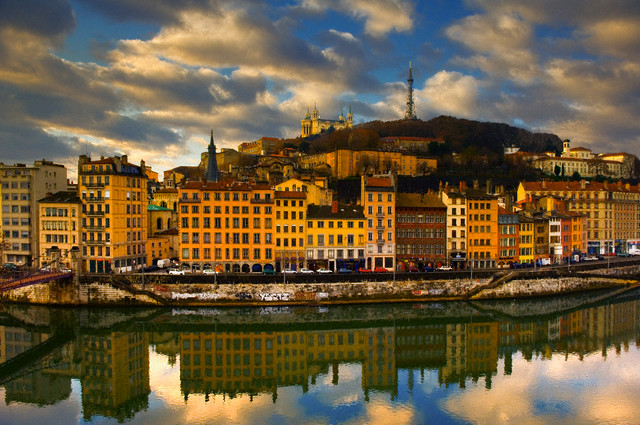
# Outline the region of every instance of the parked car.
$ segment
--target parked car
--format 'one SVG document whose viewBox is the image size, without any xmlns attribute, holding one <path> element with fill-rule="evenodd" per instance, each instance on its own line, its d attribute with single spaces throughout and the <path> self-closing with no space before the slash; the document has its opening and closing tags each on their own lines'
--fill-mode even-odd
<svg viewBox="0 0 640 425">
<path fill-rule="evenodd" d="M 352 270 L 347 268 L 340 268 L 337 273 L 346 274 L 352 273 Z"/>
<path fill-rule="evenodd" d="M 14 271 L 18 269 L 20 267 L 13 263 L 6 263 L 3 265 L 3 269 L 10 271 Z"/>
<path fill-rule="evenodd" d="M 296 270 L 290 269 L 284 269 L 282 272 L 282 273 L 287 274 L 295 274 L 296 272 Z"/>
<path fill-rule="evenodd" d="M 419 269 L 416 267 L 415 266 L 411 266 L 406 269 L 406 271 L 411 273 L 418 272 L 419 272 Z"/>
<path fill-rule="evenodd" d="M 314 271 L 307 268 L 301 268 L 299 272 L 299 273 L 304 274 L 313 274 L 314 272 Z"/>
<path fill-rule="evenodd" d="M 185 271 L 181 269 L 175 268 L 171 268 L 168 270 L 168 274 L 171 275 L 184 275 L 185 273 Z"/>
<path fill-rule="evenodd" d="M 375 267 L 373 271 L 375 273 L 385 273 L 389 271 L 386 268 L 382 267 Z"/>
<path fill-rule="evenodd" d="M 367 268 L 360 268 L 358 271 L 361 273 L 371 273 L 371 269 Z"/>
<path fill-rule="evenodd" d="M 523 268 L 523 265 L 521 263 L 517 262 L 513 262 L 510 266 L 510 268 L 515 269 L 519 269 Z"/>
<path fill-rule="evenodd" d="M 598 257 L 593 255 L 588 255 L 590 256 L 585 256 L 581 258 L 581 261 L 597 261 L 598 259 Z"/>
<path fill-rule="evenodd" d="M 448 266 L 441 266 L 436 269 L 439 271 L 449 271 L 453 270 L 452 267 Z"/>
<path fill-rule="evenodd" d="M 275 269 L 271 268 L 267 268 L 263 269 L 263 274 L 267 275 L 271 275 L 275 274 Z"/>
<path fill-rule="evenodd" d="M 333 273 L 330 269 L 322 268 L 318 268 L 316 272 L 320 274 L 329 274 Z"/>
<path fill-rule="evenodd" d="M 436 271 L 436 268 L 430 266 L 426 266 L 425 268 L 424 266 L 424 272 L 432 272 Z"/>
<path fill-rule="evenodd" d="M 216 275 L 219 273 L 215 270 L 210 268 L 207 268 L 203 269 L 203 274 L 206 275 Z"/>
</svg>

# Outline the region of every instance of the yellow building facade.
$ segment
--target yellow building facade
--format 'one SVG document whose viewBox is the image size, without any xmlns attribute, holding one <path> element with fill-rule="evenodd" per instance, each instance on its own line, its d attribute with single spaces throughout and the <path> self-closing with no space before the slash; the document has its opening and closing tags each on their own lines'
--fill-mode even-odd
<svg viewBox="0 0 640 425">
<path fill-rule="evenodd" d="M 279 271 L 286 269 L 298 270 L 305 266 L 305 239 L 307 204 L 306 193 L 297 191 L 281 191 L 277 190 L 274 192 L 275 232 L 275 252 L 276 270 Z"/>
<path fill-rule="evenodd" d="M 63 267 L 71 269 L 73 262 L 71 251 L 74 245 L 77 249 L 80 245 L 81 236 L 80 215 L 82 203 L 76 192 L 70 191 L 61 191 L 38 201 L 39 236 L 40 260 L 41 265 L 50 264 L 54 259 L 58 263 L 54 267 Z M 57 248 L 57 254 L 55 248 L 52 254 L 52 247 Z"/>
<path fill-rule="evenodd" d="M 393 151 L 356 151 L 341 149 L 335 151 L 299 157 L 298 161 L 302 168 L 313 169 L 326 163 L 330 168 L 331 174 L 334 178 L 341 179 L 365 173 L 383 173 L 394 172 L 399 175 L 417 176 L 423 174 L 429 170 L 437 168 L 437 160 L 433 158 L 424 158 Z"/>
<path fill-rule="evenodd" d="M 145 167 L 143 160 L 139 166 L 129 163 L 126 155 L 100 159 L 92 161 L 90 157 L 81 154 L 78 163 L 78 193 L 83 203 L 81 219 L 82 237 L 82 264 L 84 270 L 93 273 L 127 272 L 143 267 L 146 263 L 147 215 L 147 179 L 144 173 Z"/>
<path fill-rule="evenodd" d="M 496 268 L 499 253 L 498 205 L 498 197 L 493 195 L 486 194 L 479 190 L 473 190 L 469 189 L 466 193 L 467 201 L 468 245 L 468 256 L 473 268 Z"/>
<path fill-rule="evenodd" d="M 307 211 L 306 238 L 306 257 L 307 267 L 313 269 L 324 268 L 334 271 L 345 268 L 355 271 L 363 267 L 365 263 L 365 247 L 366 223 L 362 207 L 343 204 L 338 204 L 336 200 L 331 206 L 309 205 Z"/>
<path fill-rule="evenodd" d="M 196 271 L 211 267 L 226 272 L 259 272 L 275 270 L 274 263 L 274 204 L 273 189 L 267 185 L 229 181 L 217 182 L 192 181 L 180 188 L 179 212 L 180 260 L 184 267 Z"/>
</svg>

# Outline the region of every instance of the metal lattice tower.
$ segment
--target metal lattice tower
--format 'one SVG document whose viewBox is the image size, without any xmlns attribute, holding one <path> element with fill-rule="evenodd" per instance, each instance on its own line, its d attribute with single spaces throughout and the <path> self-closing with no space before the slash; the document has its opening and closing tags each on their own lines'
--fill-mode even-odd
<svg viewBox="0 0 640 425">
<path fill-rule="evenodd" d="M 413 81 L 411 63 L 410 61 L 409 67 L 408 88 L 407 99 L 406 106 L 405 119 L 410 120 L 415 120 L 417 119 L 415 111 L 415 107 L 413 99 Z"/>
</svg>

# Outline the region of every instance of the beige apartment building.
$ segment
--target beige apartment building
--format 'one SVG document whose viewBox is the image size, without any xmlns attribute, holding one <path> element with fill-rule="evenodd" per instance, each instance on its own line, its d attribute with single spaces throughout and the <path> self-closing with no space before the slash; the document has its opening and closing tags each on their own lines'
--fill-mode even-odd
<svg viewBox="0 0 640 425">
<path fill-rule="evenodd" d="M 38 201 L 39 242 L 40 264 L 44 265 L 56 261 L 52 268 L 63 267 L 71 269 L 74 261 L 72 257 L 72 247 L 80 247 L 80 214 L 82 202 L 75 191 L 61 191 Z"/>
<path fill-rule="evenodd" d="M 1 204 L 0 215 L 2 226 L 2 235 L 4 242 L 1 252 L 0 263 L 13 263 L 17 265 L 36 266 L 40 264 L 38 243 L 39 243 L 37 200 L 43 198 L 48 194 L 67 189 L 67 171 L 64 166 L 44 160 L 34 162 L 33 167 L 22 164 L 7 165 L 0 163 L 0 170 Z"/>
</svg>

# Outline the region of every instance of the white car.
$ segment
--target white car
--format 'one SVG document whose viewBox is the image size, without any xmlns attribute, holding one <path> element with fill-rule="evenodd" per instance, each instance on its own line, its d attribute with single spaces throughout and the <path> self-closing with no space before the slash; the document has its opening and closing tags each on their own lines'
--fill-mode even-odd
<svg viewBox="0 0 640 425">
<path fill-rule="evenodd" d="M 203 274 L 206 275 L 217 275 L 218 273 L 217 271 L 209 268 L 205 268 L 207 269 L 203 269 Z"/>
<path fill-rule="evenodd" d="M 299 272 L 299 273 L 304 274 L 312 274 L 314 273 L 313 270 L 311 270 L 307 268 L 301 268 Z"/>
<path fill-rule="evenodd" d="M 441 266 L 437 268 L 437 270 L 442 271 L 449 271 L 453 270 L 452 267 L 448 266 Z"/>
<path fill-rule="evenodd" d="M 295 270 L 291 269 L 284 269 L 282 272 L 282 273 L 287 274 L 295 274 L 296 272 Z"/>
<path fill-rule="evenodd" d="M 183 275 L 185 274 L 184 270 L 179 269 L 175 268 L 172 268 L 168 270 L 168 274 L 171 275 Z"/>
<path fill-rule="evenodd" d="M 329 274 L 334 273 L 330 270 L 325 268 L 319 268 L 318 270 L 317 268 L 317 273 L 322 274 Z"/>
</svg>

